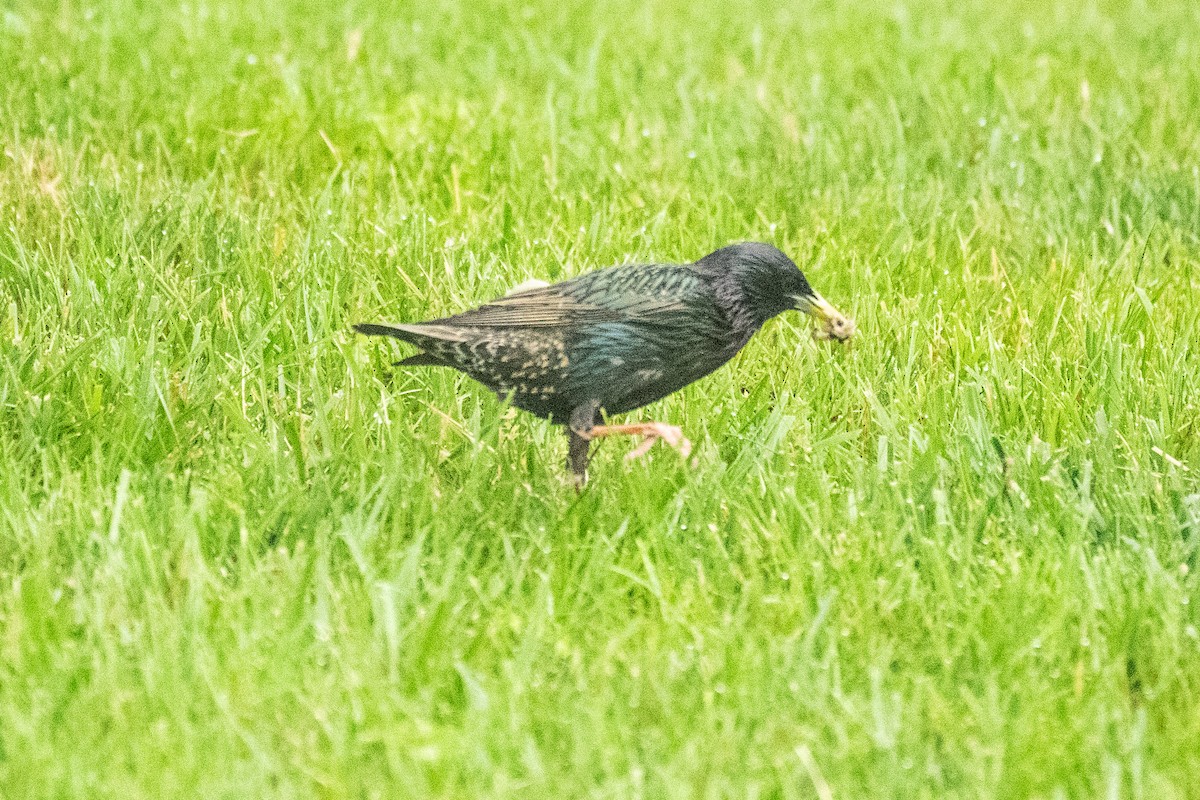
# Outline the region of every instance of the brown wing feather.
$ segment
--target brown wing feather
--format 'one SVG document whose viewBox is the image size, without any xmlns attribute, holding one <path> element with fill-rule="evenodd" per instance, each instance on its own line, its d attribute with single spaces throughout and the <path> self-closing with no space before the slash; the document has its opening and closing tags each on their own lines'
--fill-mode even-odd
<svg viewBox="0 0 1200 800">
<path fill-rule="evenodd" d="M 457 325 L 476 327 L 515 327 L 530 328 L 568 326 L 591 323 L 624 321 L 637 319 L 652 322 L 655 314 L 683 309 L 683 303 L 679 299 L 640 295 L 629 295 L 606 298 L 603 304 L 564 293 L 561 284 L 521 291 L 502 297 L 476 308 L 448 317 L 432 321 L 426 324 Z"/>
<path fill-rule="evenodd" d="M 591 322 L 616 321 L 623 318 L 622 313 L 555 292 L 551 286 L 529 290 L 503 297 L 473 309 L 445 318 L 433 321 L 434 324 L 457 325 L 476 327 L 554 327 Z"/>
</svg>

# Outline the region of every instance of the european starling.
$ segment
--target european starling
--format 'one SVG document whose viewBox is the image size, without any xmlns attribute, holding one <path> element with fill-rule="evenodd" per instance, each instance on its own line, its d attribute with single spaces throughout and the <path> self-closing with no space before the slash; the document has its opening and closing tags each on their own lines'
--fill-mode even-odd
<svg viewBox="0 0 1200 800">
<path fill-rule="evenodd" d="M 795 264 L 777 248 L 758 242 L 726 246 L 691 264 L 622 265 L 592 272 L 561 283 L 524 288 L 465 313 L 415 324 L 356 324 L 355 329 L 363 334 L 392 336 L 420 347 L 422 352 L 395 363 L 404 366 L 449 366 L 464 372 L 519 408 L 566 426 L 569 442 L 568 464 L 578 482 L 585 481 L 590 440 L 623 433 L 647 437 L 628 457 L 642 456 L 658 438 L 677 448 L 686 456 L 691 447 L 678 427 L 656 422 L 606 426 L 602 415 L 624 413 L 657 400 L 714 371 L 736 354 L 765 322 L 784 311 L 798 309 L 817 319 L 814 337 L 846 341 L 854 332 L 856 325 L 815 292 Z"/>
</svg>

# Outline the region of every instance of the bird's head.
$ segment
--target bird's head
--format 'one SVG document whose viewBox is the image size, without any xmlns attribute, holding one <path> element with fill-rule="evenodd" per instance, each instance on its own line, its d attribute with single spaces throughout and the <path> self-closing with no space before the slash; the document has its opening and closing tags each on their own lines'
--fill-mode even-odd
<svg viewBox="0 0 1200 800">
<path fill-rule="evenodd" d="M 740 243 L 719 249 L 697 262 L 696 267 L 713 276 L 718 294 L 733 306 L 737 315 L 744 317 L 745 322 L 756 327 L 784 311 L 799 310 L 811 315 L 817 323 L 813 333 L 815 338 L 846 341 L 855 333 L 855 322 L 835 308 L 811 288 L 803 273 L 789 257 L 773 246 L 761 243 Z"/>
</svg>

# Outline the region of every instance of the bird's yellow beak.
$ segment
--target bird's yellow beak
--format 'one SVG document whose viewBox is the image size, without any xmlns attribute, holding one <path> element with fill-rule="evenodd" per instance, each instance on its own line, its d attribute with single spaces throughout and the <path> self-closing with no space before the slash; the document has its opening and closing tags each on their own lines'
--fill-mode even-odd
<svg viewBox="0 0 1200 800">
<path fill-rule="evenodd" d="M 840 312 L 814 291 L 811 296 L 797 296 L 796 301 L 796 308 L 812 316 L 817 323 L 813 331 L 814 338 L 821 339 L 832 339 L 842 342 L 846 341 L 855 333 L 856 327 L 854 321 Z"/>
</svg>

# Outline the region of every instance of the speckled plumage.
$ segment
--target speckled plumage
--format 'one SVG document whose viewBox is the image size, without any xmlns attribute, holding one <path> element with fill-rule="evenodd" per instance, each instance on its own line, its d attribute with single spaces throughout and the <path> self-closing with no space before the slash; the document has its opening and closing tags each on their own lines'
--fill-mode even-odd
<svg viewBox="0 0 1200 800">
<path fill-rule="evenodd" d="M 361 333 L 393 336 L 418 346 L 422 352 L 398 364 L 448 366 L 460 370 L 526 411 L 579 430 L 600 422 L 600 413 L 619 414 L 653 402 L 714 371 L 737 353 L 768 318 L 817 296 L 794 263 L 776 248 L 764 244 L 746 243 L 725 247 L 692 264 L 625 265 L 592 272 L 561 283 L 522 290 L 454 316 L 416 324 L 355 326 Z"/>
</svg>

